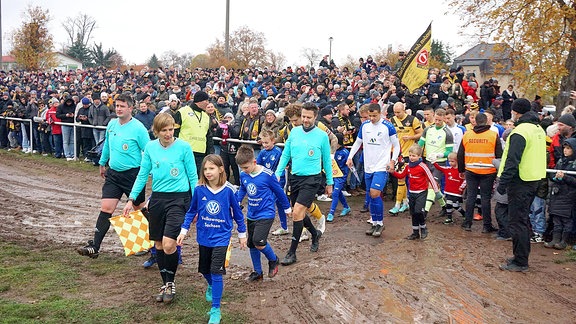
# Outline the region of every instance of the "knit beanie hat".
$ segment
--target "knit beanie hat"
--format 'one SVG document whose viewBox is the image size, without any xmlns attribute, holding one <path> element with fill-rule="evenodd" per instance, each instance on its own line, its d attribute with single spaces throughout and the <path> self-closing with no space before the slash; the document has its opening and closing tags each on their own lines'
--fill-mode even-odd
<svg viewBox="0 0 576 324">
<path fill-rule="evenodd" d="M 560 122 L 564 124 L 573 128 L 576 128 L 576 119 L 573 115 L 568 113 L 568 114 L 561 115 L 558 120 L 558 122 Z"/>
<path fill-rule="evenodd" d="M 206 92 L 202 91 L 198 91 L 194 94 L 193 101 L 194 103 L 203 102 L 201 101 L 209 100 L 209 96 Z"/>
<path fill-rule="evenodd" d="M 514 100 L 511 106 L 512 111 L 514 111 L 520 114 L 524 114 L 530 111 L 531 110 L 531 106 L 530 101 L 524 98 L 519 98 L 515 100 Z"/>
</svg>

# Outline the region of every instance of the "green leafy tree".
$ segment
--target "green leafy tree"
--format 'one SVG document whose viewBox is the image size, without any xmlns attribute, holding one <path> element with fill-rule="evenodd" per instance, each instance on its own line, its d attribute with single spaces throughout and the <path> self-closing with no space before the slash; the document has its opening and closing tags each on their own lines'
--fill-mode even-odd
<svg viewBox="0 0 576 324">
<path fill-rule="evenodd" d="M 113 56 L 118 53 L 113 49 L 109 49 L 105 51 L 103 49 L 102 43 L 98 44 L 100 45 L 96 44 L 90 50 L 90 56 L 94 65 L 97 66 L 103 66 L 107 68 L 111 68 L 113 64 L 112 60 Z"/>
<path fill-rule="evenodd" d="M 431 45 L 431 56 L 434 60 L 443 64 L 444 65 L 449 65 L 452 61 L 452 57 L 454 54 L 449 45 L 444 44 L 442 41 L 432 40 Z"/>
<path fill-rule="evenodd" d="M 50 19 L 49 10 L 44 10 L 40 7 L 34 7 L 30 6 L 24 13 L 23 21 L 21 27 L 15 31 L 12 37 L 12 49 L 10 54 L 14 56 L 19 65 L 28 70 L 48 69 L 57 65 L 55 54 L 53 51 L 53 36 L 49 33 L 48 26 Z"/>
<path fill-rule="evenodd" d="M 160 63 L 156 54 L 153 54 L 149 61 L 147 65 L 151 68 L 154 69 L 156 69 L 160 67 Z"/>
<path fill-rule="evenodd" d="M 78 37 L 76 41 L 66 50 L 66 54 L 82 62 L 83 65 L 88 66 L 93 66 L 92 58 L 91 57 L 89 48 L 85 46 L 80 38 Z"/>
</svg>

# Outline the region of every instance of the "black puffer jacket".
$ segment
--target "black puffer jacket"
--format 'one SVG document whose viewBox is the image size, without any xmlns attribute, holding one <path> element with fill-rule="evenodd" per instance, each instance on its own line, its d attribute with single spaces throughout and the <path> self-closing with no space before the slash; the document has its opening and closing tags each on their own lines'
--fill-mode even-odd
<svg viewBox="0 0 576 324">
<path fill-rule="evenodd" d="M 551 173 L 550 176 L 552 183 L 550 189 L 550 196 L 549 213 L 552 215 L 556 215 L 562 217 L 572 217 L 572 213 L 576 206 L 576 200 L 573 198 L 576 197 L 576 176 L 565 174 L 561 180 L 555 178 L 555 174 Z M 564 156 L 558 162 L 556 166 L 556 170 L 572 171 L 576 171 L 576 138 L 570 138 L 565 140 L 564 145 L 569 145 L 572 149 L 574 153 L 569 157 Z"/>
<path fill-rule="evenodd" d="M 62 122 L 67 123 L 74 123 L 76 106 L 72 98 L 73 97 L 67 97 L 64 102 L 64 103 L 59 106 L 58 107 L 56 111 L 56 117 L 60 119 Z"/>
</svg>

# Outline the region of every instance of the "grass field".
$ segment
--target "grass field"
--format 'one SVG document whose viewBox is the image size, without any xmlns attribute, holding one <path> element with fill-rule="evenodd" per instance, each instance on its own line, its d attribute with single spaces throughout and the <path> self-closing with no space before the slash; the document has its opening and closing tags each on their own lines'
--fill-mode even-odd
<svg viewBox="0 0 576 324">
<path fill-rule="evenodd" d="M 181 323 L 199 323 L 208 321 L 206 313 L 210 306 L 203 298 L 203 294 L 183 282 L 188 280 L 181 279 L 176 302 L 169 305 L 155 303 L 149 294 L 138 293 L 151 291 L 150 282 L 158 281 L 157 271 L 143 271 L 139 265 L 142 258 L 129 258 L 110 254 L 101 256 L 96 260 L 89 260 L 71 252 L 71 247 L 60 248 L 48 247 L 33 249 L 0 240 L 0 311 L 2 323 L 142 323 L 150 322 Z M 237 313 L 230 314 L 223 305 L 223 320 L 227 323 L 246 323 L 245 316 Z M 242 301 L 243 296 L 229 292 L 224 298 L 224 304 L 227 300 Z M 125 275 L 133 273 L 141 274 L 140 280 L 131 280 Z M 106 290 L 113 291 L 111 299 L 106 300 Z M 126 291 L 122 294 L 122 285 L 126 286 Z"/>
</svg>

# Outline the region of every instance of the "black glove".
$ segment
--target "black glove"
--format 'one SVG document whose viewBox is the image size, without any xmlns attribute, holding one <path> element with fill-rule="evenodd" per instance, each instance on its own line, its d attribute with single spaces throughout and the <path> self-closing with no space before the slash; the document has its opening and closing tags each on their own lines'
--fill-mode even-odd
<svg viewBox="0 0 576 324">
<path fill-rule="evenodd" d="M 506 194 L 507 188 L 501 185 L 498 185 L 497 189 L 496 189 L 499 194 L 504 195 Z"/>
</svg>

